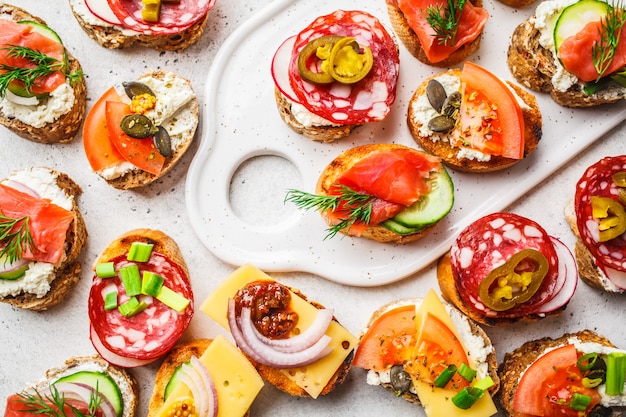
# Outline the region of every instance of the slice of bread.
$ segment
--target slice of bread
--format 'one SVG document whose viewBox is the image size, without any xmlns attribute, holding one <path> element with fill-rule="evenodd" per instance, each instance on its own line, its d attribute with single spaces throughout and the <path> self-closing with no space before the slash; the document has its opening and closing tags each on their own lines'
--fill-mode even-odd
<svg viewBox="0 0 626 417">
<path fill-rule="evenodd" d="M 43 396 L 48 394 L 50 385 L 60 378 L 82 371 L 99 372 L 110 376 L 120 389 L 123 405 L 123 409 L 121 417 L 134 417 L 138 408 L 139 389 L 139 385 L 136 379 L 128 372 L 122 368 L 111 365 L 96 354 L 91 356 L 78 356 L 67 359 L 63 365 L 47 370 L 44 378 L 21 391 L 20 394 L 33 394 L 35 389 Z"/>
<path fill-rule="evenodd" d="M 0 297 L 0 301 L 20 308 L 37 311 L 45 310 L 60 303 L 64 298 L 74 287 L 80 279 L 81 266 L 78 257 L 87 241 L 88 234 L 85 222 L 77 204 L 77 198 L 82 192 L 81 187 L 66 174 L 47 168 L 37 168 L 49 171 L 55 177 L 56 185 L 64 194 L 72 199 L 72 211 L 75 217 L 68 228 L 65 243 L 65 255 L 63 261 L 54 268 L 54 277 L 50 284 L 50 289 L 45 296 L 39 297 L 34 294 L 25 292 L 12 296 Z"/>
<path fill-rule="evenodd" d="M 322 195 L 328 195 L 330 191 L 335 185 L 338 178 L 355 163 L 369 154 L 378 150 L 388 150 L 393 149 L 406 148 L 405 146 L 396 144 L 369 144 L 371 145 L 358 146 L 345 151 L 332 161 L 322 172 L 318 180 L 316 187 L 316 193 Z M 384 243 L 395 243 L 402 244 L 415 241 L 425 236 L 434 229 L 437 223 L 425 228 L 418 232 L 404 235 L 396 233 L 381 225 L 371 226 L 366 228 L 361 237 Z M 321 212 L 323 219 L 330 225 L 332 225 L 327 213 Z M 349 235 L 348 231 L 343 229 L 339 232 Z"/>
<path fill-rule="evenodd" d="M 73 14 L 81 27 L 87 35 L 103 47 L 113 49 L 118 49 L 127 48 L 134 45 L 144 47 L 153 48 L 158 51 L 181 51 L 196 43 L 203 35 L 208 19 L 208 11 L 205 16 L 188 28 L 178 33 L 170 35 L 148 35 L 132 31 L 122 27 L 110 24 L 97 18 L 91 14 L 84 4 L 84 0 L 70 0 L 69 2 Z M 89 15 L 90 19 L 85 17 Z"/>
<path fill-rule="evenodd" d="M 527 342 L 510 352 L 505 353 L 504 358 L 499 367 L 499 373 L 501 381 L 501 387 L 497 398 L 501 405 L 508 415 L 514 416 L 518 414 L 512 409 L 513 400 L 521 376 L 524 371 L 547 350 L 568 344 L 571 339 L 575 338 L 582 342 L 598 343 L 598 344 L 609 347 L 615 347 L 607 338 L 596 333 L 590 330 L 584 330 L 574 333 L 569 333 L 554 339 L 547 337 Z M 621 415 L 621 411 L 613 410 L 610 416 L 617 416 Z"/>
<path fill-rule="evenodd" d="M 481 40 L 482 34 L 472 41 L 463 45 L 444 60 L 434 63 L 429 60 L 416 33 L 410 26 L 402 11 L 393 2 L 387 1 L 387 9 L 391 24 L 396 34 L 409 52 L 421 62 L 428 65 L 445 68 L 460 63 L 479 49 Z M 473 5 L 477 7 L 482 7 L 482 0 L 470 0 Z"/>
<path fill-rule="evenodd" d="M 70 84 L 74 94 L 74 100 L 71 109 L 52 122 L 47 123 L 40 127 L 36 127 L 23 122 L 16 117 L 5 115 L 0 107 L 0 123 L 19 136 L 32 141 L 42 143 L 66 143 L 72 141 L 79 130 L 85 114 L 86 104 L 86 84 L 85 79 L 82 75 L 78 80 Z M 12 20 L 16 22 L 28 20 L 47 25 L 43 19 L 32 15 L 23 9 L 6 3 L 0 3 L 0 18 Z M 68 73 L 82 73 L 82 68 L 78 60 L 66 50 L 69 66 Z"/>
<path fill-rule="evenodd" d="M 450 131 L 445 133 L 433 133 L 427 126 L 427 121 L 423 121 L 421 116 L 418 103 L 426 97 L 428 81 L 444 76 L 451 78 L 460 78 L 461 70 L 455 68 L 428 78 L 416 90 L 410 100 L 407 121 L 410 133 L 418 145 L 428 152 L 441 158 L 446 165 L 458 171 L 479 173 L 496 171 L 505 169 L 515 164 L 521 160 L 492 155 L 489 161 L 466 157 L 459 157 L 460 148 L 451 146 L 448 138 L 459 133 L 459 123 Z M 534 95 L 529 93 L 515 84 L 507 82 L 508 85 L 523 104 L 520 105 L 524 121 L 524 158 L 535 150 L 542 136 L 542 117 Z M 432 134 L 428 136 L 425 131 Z"/>
<path fill-rule="evenodd" d="M 549 93 L 554 102 L 567 107 L 591 107 L 620 101 L 626 97 L 626 87 L 622 87 L 615 84 L 608 88 L 599 91 L 593 94 L 586 94 L 583 90 L 584 84 L 580 83 L 575 84 L 565 91 L 560 91 L 554 87 L 552 80 L 557 71 L 557 59 L 552 50 L 545 49 L 540 43 L 541 32 L 536 28 L 531 20 L 527 19 L 516 27 L 511 37 L 511 42 L 507 54 L 507 63 L 511 72 L 519 83 L 535 91 Z"/>
</svg>

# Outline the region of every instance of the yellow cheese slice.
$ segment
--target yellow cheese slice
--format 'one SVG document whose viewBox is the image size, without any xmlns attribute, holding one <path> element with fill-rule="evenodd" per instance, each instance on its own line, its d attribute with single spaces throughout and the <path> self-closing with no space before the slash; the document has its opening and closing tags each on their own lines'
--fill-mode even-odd
<svg viewBox="0 0 626 417">
<path fill-rule="evenodd" d="M 423 406 L 428 417 L 445 417 L 456 416 L 479 417 L 487 417 L 496 414 L 497 410 L 493 401 L 488 392 L 471 407 L 467 410 L 460 409 L 453 404 L 451 399 L 456 393 L 456 391 L 434 387 L 427 383 L 414 379 L 413 380 L 416 392 Z M 416 327 L 419 331 L 422 321 L 427 313 L 432 314 L 445 324 L 455 335 L 462 344 L 462 340 L 453 322 L 441 301 L 435 292 L 431 289 L 426 296 L 416 312 Z M 475 364 L 471 363 L 469 365 L 475 368 Z"/>
<path fill-rule="evenodd" d="M 262 379 L 256 370 L 242 353 L 222 336 L 218 335 L 211 343 L 199 359 L 209 372 L 217 389 L 218 397 L 218 412 L 217 417 L 235 417 L 244 416 L 264 384 Z M 191 392 L 185 383 L 178 383 L 169 396 L 155 417 L 164 417 L 170 404 L 186 398 L 194 398 Z"/>
<path fill-rule="evenodd" d="M 285 375 L 308 393 L 312 398 L 317 398 L 334 374 L 357 344 L 358 339 L 337 322 L 333 321 L 325 333 L 332 338 L 330 345 L 332 353 L 315 363 L 302 368 L 282 370 Z M 200 310 L 226 329 L 229 329 L 227 317 L 228 299 L 233 298 L 238 290 L 250 282 L 261 280 L 276 281 L 257 268 L 248 264 L 239 268 L 213 291 L 201 305 Z M 292 291 L 292 307 L 299 315 L 299 325 L 301 332 L 307 329 L 315 319 L 318 309 Z"/>
</svg>

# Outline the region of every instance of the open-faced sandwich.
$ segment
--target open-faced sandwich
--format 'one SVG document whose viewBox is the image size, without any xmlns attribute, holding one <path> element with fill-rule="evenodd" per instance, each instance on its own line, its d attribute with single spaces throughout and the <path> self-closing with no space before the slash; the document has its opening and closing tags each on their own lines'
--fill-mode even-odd
<svg viewBox="0 0 626 417">
<path fill-rule="evenodd" d="M 549 93 L 553 100 L 561 105 L 571 107 L 587 107 L 616 102 L 626 98 L 626 14 L 621 2 L 614 3 L 601 0 L 549 0 L 539 4 L 534 15 L 520 24 L 512 34 L 507 61 L 511 72 L 520 83 L 536 91 Z"/>
<path fill-rule="evenodd" d="M 621 293 L 626 290 L 626 265 L 624 261 L 626 254 L 626 155 L 605 157 L 587 168 L 577 183 L 573 202 L 566 207 L 566 217 L 578 239 L 574 251 L 577 261 L 580 278 L 589 285 L 610 292 Z"/>
<path fill-rule="evenodd" d="M 195 339 L 178 345 L 171 350 L 162 363 L 156 375 L 147 417 L 167 417 L 188 412 L 198 416 L 215 417 L 219 416 L 230 417 L 243 417 L 249 415 L 249 408 L 264 384 L 263 380 L 249 361 L 240 350 L 219 334 L 213 339 Z"/>
<path fill-rule="evenodd" d="M 395 100 L 399 68 L 399 57 L 398 46 L 377 18 L 366 12 L 337 10 L 331 14 L 319 17 L 296 35 L 289 37 L 278 49 L 273 58 L 271 71 L 275 84 L 275 96 L 280 115 L 289 127 L 313 140 L 331 142 L 349 135 L 355 127 L 372 122 L 380 122 L 387 117 Z"/>
<path fill-rule="evenodd" d="M 370 144 L 348 149 L 332 161 L 321 174 L 316 187 L 316 194 L 289 189 L 286 200 L 296 204 L 300 209 L 318 209 L 329 226 L 328 238 L 340 233 L 362 237 L 382 242 L 405 243 L 417 240 L 431 231 L 441 219 L 448 214 L 454 204 L 454 189 L 450 176 L 438 158 L 421 151 L 398 144 Z"/>
<path fill-rule="evenodd" d="M 81 266 L 77 259 L 87 240 L 87 232 L 85 223 L 77 204 L 77 199 L 83 190 L 66 174 L 43 167 L 33 167 L 15 171 L 6 178 L 0 181 L 0 301 L 21 308 L 39 311 L 47 309 L 61 302 L 80 279 Z"/>
<path fill-rule="evenodd" d="M 201 37 L 207 23 L 209 11 L 213 8 L 216 0 L 69 0 L 70 5 L 75 18 L 86 33 L 99 44 L 104 47 L 113 49 L 124 48 L 134 45 L 153 48 L 160 51 L 167 50 L 180 51 L 196 43 Z"/>
<path fill-rule="evenodd" d="M 475 321 L 490 326 L 504 325 L 519 321 L 533 321 L 560 314 L 566 307 L 577 287 L 578 277 L 575 259 L 565 244 L 550 235 L 536 222 L 512 213 L 492 213 L 473 222 L 460 233 L 448 253 L 439 260 L 437 274 L 442 296 Z"/>
<path fill-rule="evenodd" d="M 123 234 L 102 251 L 94 267 L 95 272 L 89 296 L 88 309 L 90 324 L 90 338 L 97 352 L 110 363 L 124 367 L 135 367 L 148 364 L 165 355 L 180 339 L 188 327 L 194 312 L 193 305 L 193 294 L 190 283 L 188 270 L 179 248 L 172 238 L 160 231 L 151 229 L 136 229 Z"/>
<path fill-rule="evenodd" d="M 446 0 L 386 0 L 388 12 L 394 30 L 404 45 L 410 53 L 423 63 L 439 67 L 449 67 L 464 60 L 479 49 L 482 33 L 490 13 L 482 7 L 482 0 L 460 0 L 456 1 Z"/>
<path fill-rule="evenodd" d="M 191 145 L 198 123 L 198 102 L 191 84 L 188 80 L 172 72 L 163 70 L 154 70 L 146 73 L 136 80 L 124 82 L 120 85 L 112 87 L 96 102 L 87 115 L 83 129 L 83 142 L 86 155 L 92 169 L 110 185 L 118 189 L 127 189 L 139 187 L 149 184 L 160 178 L 172 169 Z"/>
<path fill-rule="evenodd" d="M 349 371 L 357 339 L 334 318 L 333 311 L 305 298 L 303 294 L 278 282 L 252 265 L 244 265 L 235 271 L 211 293 L 199 309 L 231 333 L 237 345 L 267 382 L 290 395 L 316 398 L 331 392 L 345 380 Z"/>
<path fill-rule="evenodd" d="M 428 417 L 448 417 L 470 412 L 473 417 L 489 417 L 497 412 L 492 397 L 499 389 L 499 379 L 497 373 L 496 354 L 490 340 L 484 331 L 460 312 L 446 303 L 442 303 L 434 291 L 430 290 L 425 298 L 405 299 L 388 304 L 375 311 L 362 334 L 352 365 L 368 370 L 367 384 L 380 385 L 406 400 L 423 406 Z"/>
<path fill-rule="evenodd" d="M 41 19 L 16 6 L 0 2 L 0 123 L 21 137 L 40 143 L 65 143 L 73 140 L 83 120 L 86 104 L 86 87 L 81 65 L 66 49 L 57 33 Z"/>
<path fill-rule="evenodd" d="M 416 142 L 426 151 L 441 158 L 446 165 L 457 170 L 471 172 L 489 172 L 508 168 L 529 155 L 537 146 L 542 134 L 542 117 L 534 96 L 513 83 L 503 81 L 484 68 L 467 61 L 461 69 L 452 69 L 428 78 L 417 89 L 410 100 L 407 118 L 409 129 Z"/>
<path fill-rule="evenodd" d="M 3 417 L 52 416 L 62 417 L 77 416 L 134 417 L 138 406 L 139 385 L 134 377 L 123 369 L 111 365 L 98 356 L 94 355 L 71 357 L 61 366 L 47 370 L 44 378 L 37 382 L 8 397 Z"/>
<path fill-rule="evenodd" d="M 624 383 L 626 371 L 626 351 L 615 347 L 607 338 L 589 330 L 584 330 L 574 333 L 570 333 L 554 339 L 544 338 L 527 342 L 514 350 L 506 353 L 499 369 L 501 384 L 499 400 L 506 413 L 511 416 L 565 416 L 586 417 L 601 416 L 612 417 L 621 416 L 626 404 L 624 393 Z"/>
</svg>

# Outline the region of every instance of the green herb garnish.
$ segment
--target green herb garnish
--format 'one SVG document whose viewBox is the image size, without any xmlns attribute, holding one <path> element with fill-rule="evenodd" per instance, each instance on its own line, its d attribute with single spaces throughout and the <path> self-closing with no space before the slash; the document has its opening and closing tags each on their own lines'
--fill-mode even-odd
<svg viewBox="0 0 626 417">
<path fill-rule="evenodd" d="M 90 396 L 90 400 L 88 406 L 88 413 L 84 414 L 74 406 L 66 402 L 64 395 L 60 394 L 56 387 L 52 386 L 50 390 L 50 395 L 43 395 L 36 390 L 34 394 L 26 393 L 19 393 L 20 400 L 19 401 L 23 403 L 25 408 L 22 411 L 37 415 L 55 417 L 66 417 L 65 409 L 69 408 L 74 416 L 79 417 L 93 417 L 97 415 L 97 411 L 100 405 L 103 401 L 102 397 L 98 395 L 97 388 Z"/>
<path fill-rule="evenodd" d="M 605 18 L 601 20 L 599 31 L 600 39 L 593 44 L 592 49 L 592 59 L 594 67 L 598 73 L 598 79 L 604 76 L 615 56 L 615 53 L 620 41 L 622 29 L 626 21 L 626 15 L 622 7 L 621 2 L 610 8 Z"/>
<path fill-rule="evenodd" d="M 439 44 L 447 46 L 454 46 L 455 44 L 458 27 L 462 13 L 466 0 L 447 0 L 447 5 L 444 9 L 441 5 L 429 6 L 425 11 L 424 16 L 429 24 L 435 32 L 435 36 Z"/>
<path fill-rule="evenodd" d="M 66 67 L 65 63 L 53 57 L 48 56 L 41 52 L 30 48 L 18 45 L 10 45 L 0 49 L 7 51 L 7 57 L 21 58 L 29 60 L 35 66 L 28 68 L 18 67 L 5 64 L 0 64 L 0 97 L 4 97 L 7 89 L 10 83 L 17 81 L 22 83 L 26 91 L 30 92 L 35 83 L 38 78 L 47 76 L 58 71 L 64 72 Z M 71 83 L 78 81 L 83 75 L 82 71 L 74 71 L 65 74 Z"/>
<path fill-rule="evenodd" d="M 30 227 L 29 225 L 30 217 L 26 216 L 16 219 L 5 216 L 0 209 L 0 244 L 2 247 L 0 250 L 0 259 L 4 259 L 4 263 L 12 264 L 16 260 L 22 258 L 25 249 L 28 248 L 33 253 L 37 250 L 30 232 Z"/>
<path fill-rule="evenodd" d="M 338 214 L 341 219 L 341 221 L 327 229 L 329 233 L 326 235 L 325 239 L 334 237 L 340 231 L 350 227 L 357 222 L 369 224 L 371 216 L 373 203 L 377 198 L 370 195 L 359 193 L 344 185 L 337 185 L 333 191 L 337 191 L 336 195 L 318 195 L 292 189 L 288 191 L 284 201 L 294 202 L 298 208 L 306 210 L 312 209 L 316 209 L 323 212 L 329 210 Z"/>
</svg>

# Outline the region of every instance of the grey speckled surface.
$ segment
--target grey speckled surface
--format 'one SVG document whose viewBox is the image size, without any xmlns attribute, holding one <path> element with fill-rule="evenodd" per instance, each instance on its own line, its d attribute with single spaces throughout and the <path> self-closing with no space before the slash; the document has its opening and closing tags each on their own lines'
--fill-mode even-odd
<svg viewBox="0 0 626 417">
<path fill-rule="evenodd" d="M 89 239 L 81 258 L 84 268 L 81 282 L 63 304 L 46 312 L 34 313 L 0 304 L 0 408 L 8 395 L 41 377 L 48 368 L 58 365 L 71 356 L 95 353 L 88 338 L 87 296 L 91 280 L 90 267 L 101 250 L 114 238 L 128 229 L 139 227 L 159 228 L 172 236 L 180 245 L 190 268 L 197 306 L 215 286 L 235 268 L 218 260 L 200 243 L 188 222 L 185 206 L 185 176 L 198 144 L 194 145 L 178 166 L 162 180 L 142 190 L 121 192 L 108 186 L 90 170 L 84 154 L 80 135 L 69 145 L 41 145 L 23 140 L 0 128 L 0 179 L 13 170 L 34 165 L 44 165 L 66 172 L 80 184 L 84 192 L 79 201 L 89 232 Z M 182 53 L 162 53 L 140 48 L 118 51 L 101 49 L 84 34 L 72 16 L 66 1 L 14 0 L 22 7 L 43 18 L 60 33 L 67 46 L 80 60 L 87 75 L 89 100 L 88 107 L 114 82 L 132 78 L 151 68 L 167 68 L 191 79 L 202 104 L 206 74 L 219 47 L 238 26 L 266 4 L 260 0 L 219 0 L 209 19 L 207 31 L 199 43 Z M 264 388 L 252 408 L 252 416 L 312 416 L 423 415 L 423 411 L 390 395 L 383 390 L 365 385 L 365 373 L 359 369 L 353 369 L 344 385 L 327 397 L 316 400 L 291 398 L 269 386 Z M 626 347 L 626 329 L 623 325 L 623 296 L 602 294 L 581 283 L 566 312 L 560 317 L 533 324 L 518 324 L 504 328 L 486 329 L 496 347 L 499 359 L 510 349 L 531 338 L 559 335 L 564 332 L 589 328 L 611 337 L 615 344 Z M 302 290 L 312 298 L 336 309 L 336 315 L 348 329 L 357 334 L 365 324 L 371 312 L 381 305 L 400 298 L 422 296 L 436 284 L 433 264 L 422 271 L 396 283 L 372 288 L 359 288 L 343 286 L 306 273 L 274 273 L 275 277 Z M 622 123 L 508 209 L 532 218 L 571 247 L 574 241 L 563 217 L 563 207 L 572 194 L 575 183 L 587 166 L 604 156 L 626 153 L 626 128 Z M 141 383 L 141 408 L 138 416 L 144 415 L 157 364 L 131 371 Z M 210 337 L 220 330 L 198 311 L 185 337 Z M 235 202 L 244 214 L 247 209 L 244 199 Z"/>
</svg>

